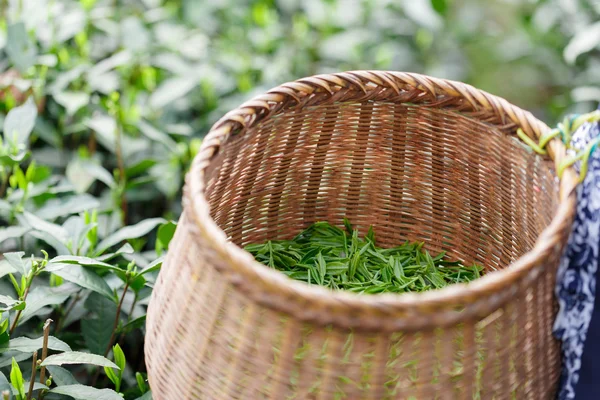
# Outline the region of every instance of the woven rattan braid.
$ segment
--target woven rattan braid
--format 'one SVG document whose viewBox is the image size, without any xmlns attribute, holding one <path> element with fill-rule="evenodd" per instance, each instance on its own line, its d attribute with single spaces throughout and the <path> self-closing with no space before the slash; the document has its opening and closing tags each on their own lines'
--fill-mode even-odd
<svg viewBox="0 0 600 400">
<path fill-rule="evenodd" d="M 307 78 L 281 85 L 231 111 L 212 127 L 187 177 L 183 214 L 153 293 L 148 312 L 146 358 L 155 399 L 413 398 L 418 399 L 544 399 L 553 397 L 560 368 L 558 344 L 551 334 L 555 313 L 554 286 L 559 257 L 569 234 L 575 210 L 576 174 L 569 168 L 558 181 L 553 168 L 566 156 L 563 144 L 557 139 L 548 144 L 549 159 L 534 154 L 513 135 L 518 127 L 535 139 L 549 128 L 530 114 L 502 99 L 465 84 L 409 73 L 374 71 L 355 71 Z M 448 257 L 483 264 L 487 274 L 473 283 L 417 294 L 358 295 L 306 285 L 254 261 L 240 246 L 272 239 L 288 239 L 319 219 L 340 225 L 345 216 L 364 233 L 372 224 L 380 246 L 393 246 L 405 240 L 422 240 L 431 251 L 448 250 Z"/>
</svg>

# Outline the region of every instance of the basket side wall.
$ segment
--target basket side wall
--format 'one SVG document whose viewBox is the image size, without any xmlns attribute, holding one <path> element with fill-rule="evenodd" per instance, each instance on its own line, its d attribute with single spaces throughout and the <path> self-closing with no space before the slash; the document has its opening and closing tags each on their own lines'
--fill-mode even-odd
<svg viewBox="0 0 600 400">
<path fill-rule="evenodd" d="M 503 268 L 533 247 L 541 231 L 551 222 L 557 203 L 557 185 L 549 166 L 500 130 L 475 119 L 444 110 L 382 102 L 365 102 L 308 107 L 273 116 L 251 131 L 230 138 L 213 161 L 205 182 L 212 217 L 237 246 L 292 236 L 318 219 L 340 225 L 345 216 L 364 233 L 373 224 L 379 245 L 390 246 L 405 240 L 426 241 L 429 251 L 450 250 L 450 257 L 483 264 L 488 270 Z M 259 300 L 245 296 L 223 273 L 231 260 L 211 246 L 186 209 L 155 288 L 148 317 L 147 358 L 151 386 L 159 399 L 257 399 L 414 398 L 418 399 L 493 398 L 539 399 L 552 397 L 559 374 L 558 346 L 550 332 L 555 310 L 553 294 L 559 247 L 545 258 L 544 272 L 529 286 L 515 288 L 515 296 L 491 312 L 444 328 L 407 332 L 373 332 L 307 323 L 264 306 Z"/>
</svg>

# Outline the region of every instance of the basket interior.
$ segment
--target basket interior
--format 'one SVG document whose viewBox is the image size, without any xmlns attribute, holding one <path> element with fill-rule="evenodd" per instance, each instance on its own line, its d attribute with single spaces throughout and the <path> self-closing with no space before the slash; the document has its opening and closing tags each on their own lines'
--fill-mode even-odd
<svg viewBox="0 0 600 400">
<path fill-rule="evenodd" d="M 205 176 L 206 192 L 213 219 L 235 243 L 241 246 L 266 240 L 291 238 L 315 221 L 326 221 L 341 226 L 345 216 L 364 234 L 371 224 L 375 230 L 377 243 L 384 248 L 407 241 L 424 241 L 427 249 L 434 252 L 445 250 L 451 258 L 483 265 L 487 271 L 504 268 L 534 246 L 537 237 L 550 222 L 556 210 L 558 185 L 550 164 L 526 149 L 510 134 L 477 118 L 477 114 L 465 115 L 456 111 L 388 102 L 339 103 L 286 110 L 266 118 L 254 127 L 229 138 L 213 161 Z"/>
</svg>

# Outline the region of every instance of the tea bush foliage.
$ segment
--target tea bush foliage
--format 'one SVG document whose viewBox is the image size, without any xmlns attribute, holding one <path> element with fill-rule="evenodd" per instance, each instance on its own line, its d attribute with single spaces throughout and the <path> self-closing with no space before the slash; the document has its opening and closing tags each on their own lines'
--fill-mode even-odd
<svg viewBox="0 0 600 400">
<path fill-rule="evenodd" d="M 600 2 L 593 0 L 402 0 L 5 0 L 0 3 L 0 287 L 0 390 L 3 398 L 25 400 L 31 391 L 36 399 L 151 399 L 143 355 L 145 316 L 150 294 L 180 216 L 183 179 L 207 129 L 227 110 L 279 83 L 313 74 L 356 69 L 386 69 L 418 72 L 467 82 L 523 106 L 551 124 L 567 112 L 590 111 L 600 98 L 600 21 Z"/>
</svg>

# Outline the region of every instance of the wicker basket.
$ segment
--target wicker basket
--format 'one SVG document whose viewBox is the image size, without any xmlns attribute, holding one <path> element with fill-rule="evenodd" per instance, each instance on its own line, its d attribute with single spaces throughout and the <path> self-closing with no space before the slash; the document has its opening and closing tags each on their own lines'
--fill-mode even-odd
<svg viewBox="0 0 600 400">
<path fill-rule="evenodd" d="M 410 399 L 550 399 L 554 395 L 560 371 L 559 343 L 551 336 L 555 313 L 554 284 L 559 257 L 568 237 L 575 210 L 576 174 L 568 169 L 559 183 L 553 167 L 565 157 L 565 147 L 556 139 L 548 145 L 550 160 L 534 155 L 513 135 L 519 126 L 534 139 L 548 129 L 546 125 L 506 101 L 465 84 L 408 73 L 361 71 L 311 77 L 280 86 L 232 111 L 217 122 L 207 136 L 186 180 L 185 210 L 153 294 L 148 313 L 146 352 L 150 383 L 156 399 Z M 345 216 L 364 233 L 373 224 L 380 246 L 392 246 L 407 239 L 424 241 L 430 251 L 450 250 L 449 257 L 485 265 L 487 275 L 472 283 L 419 294 L 357 295 L 306 285 L 254 261 L 240 246 L 275 238 L 288 239 L 317 220 L 340 224 Z"/>
</svg>

